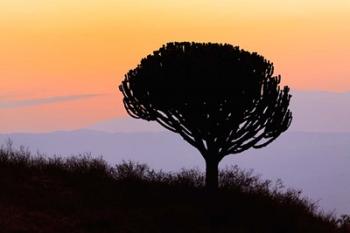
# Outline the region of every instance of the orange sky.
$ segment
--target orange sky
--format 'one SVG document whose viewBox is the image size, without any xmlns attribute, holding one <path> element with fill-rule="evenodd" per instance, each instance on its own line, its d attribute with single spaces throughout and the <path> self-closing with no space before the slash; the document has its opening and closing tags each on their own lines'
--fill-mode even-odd
<svg viewBox="0 0 350 233">
<path fill-rule="evenodd" d="M 267 0 L 263 1 L 257 0 L 179 0 L 175 1 L 159 0 L 136 1 L 104 0 L 1 0 L 0 8 L 0 132 L 28 131 L 33 132 L 74 129 L 83 127 L 97 121 L 125 115 L 121 101 L 121 97 L 116 88 L 126 72 L 137 64 L 141 58 L 169 41 L 182 41 L 225 42 L 238 45 L 247 50 L 258 52 L 274 62 L 277 72 L 282 74 L 283 82 L 295 90 L 350 91 L 350 1 L 346 0 L 325 1 L 321 0 Z"/>
</svg>

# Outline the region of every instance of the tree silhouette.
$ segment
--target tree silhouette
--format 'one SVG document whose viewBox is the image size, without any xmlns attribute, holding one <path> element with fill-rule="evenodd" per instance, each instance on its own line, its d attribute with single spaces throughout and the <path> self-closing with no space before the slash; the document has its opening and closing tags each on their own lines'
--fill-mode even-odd
<svg viewBox="0 0 350 233">
<path fill-rule="evenodd" d="M 124 96 L 124 105 L 129 115 L 135 118 L 139 118 L 149 121 L 156 121 L 169 130 L 179 134 L 189 143 L 200 151 L 206 162 L 206 187 L 211 190 L 215 190 L 218 185 L 218 164 L 227 155 L 241 152 L 250 148 L 260 148 L 267 145 L 288 129 L 292 119 L 292 114 L 288 108 L 290 99 L 289 89 L 286 85 L 281 91 L 279 84 L 281 76 L 273 76 L 274 69 L 273 64 L 256 53 L 251 53 L 229 44 L 183 42 L 168 43 L 141 60 L 141 62 L 136 68 L 129 71 L 119 87 Z"/>
</svg>

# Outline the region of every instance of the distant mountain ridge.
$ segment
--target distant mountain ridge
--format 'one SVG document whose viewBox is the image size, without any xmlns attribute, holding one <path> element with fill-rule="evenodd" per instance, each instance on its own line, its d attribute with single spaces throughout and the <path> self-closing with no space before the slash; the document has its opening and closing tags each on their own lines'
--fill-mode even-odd
<svg viewBox="0 0 350 233">
<path fill-rule="evenodd" d="M 292 97 L 290 107 L 293 113 L 293 121 L 289 131 L 316 132 L 350 132 L 350 106 L 350 92 L 341 93 L 314 91 L 295 91 L 291 93 Z M 122 118 L 116 118 L 100 122 L 85 128 L 88 129 L 110 132 L 154 132 L 165 131 L 165 129 L 160 126 L 155 122 L 149 122 L 129 117 Z"/>
<path fill-rule="evenodd" d="M 136 119 L 129 117 L 124 117 L 122 118 L 116 118 L 100 122 L 86 128 L 86 129 L 106 132 L 113 133 L 125 133 L 146 132 L 162 132 L 167 130 L 160 126 L 157 122 L 153 121 L 148 122 L 141 119 Z"/>
<path fill-rule="evenodd" d="M 349 123 L 350 115 L 350 92 L 339 93 L 314 91 L 299 91 L 292 93 L 293 96 L 290 105 L 293 112 L 294 120 L 289 130 L 295 131 L 314 132 L 350 132 L 350 121 Z"/>
</svg>

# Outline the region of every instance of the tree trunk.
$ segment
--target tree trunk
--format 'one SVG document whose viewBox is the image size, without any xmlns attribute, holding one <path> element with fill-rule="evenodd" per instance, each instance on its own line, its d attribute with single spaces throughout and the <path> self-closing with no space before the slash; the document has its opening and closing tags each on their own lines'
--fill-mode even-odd
<svg viewBox="0 0 350 233">
<path fill-rule="evenodd" d="M 211 160 L 207 159 L 206 162 L 206 189 L 211 192 L 215 192 L 218 188 L 218 169 L 219 161 L 215 160 Z"/>
</svg>

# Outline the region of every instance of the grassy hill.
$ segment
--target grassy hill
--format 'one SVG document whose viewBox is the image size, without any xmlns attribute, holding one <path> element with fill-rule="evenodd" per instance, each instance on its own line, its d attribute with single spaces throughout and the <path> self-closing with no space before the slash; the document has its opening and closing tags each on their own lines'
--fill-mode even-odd
<svg viewBox="0 0 350 233">
<path fill-rule="evenodd" d="M 156 172 L 145 165 L 128 162 L 111 167 L 102 160 L 89 158 L 85 156 L 71 157 L 67 159 L 38 156 L 34 157 L 23 149 L 15 150 L 9 146 L 0 148 L 0 232 L 8 233 L 33 232 L 81 233 L 85 232 L 108 233 L 137 233 L 150 232 L 155 233 L 198 232 L 275 233 L 349 232 L 349 219 L 345 215 L 340 219 L 318 212 L 315 204 L 302 197 L 300 192 L 293 190 L 285 190 L 280 183 L 275 184 L 261 180 L 250 172 L 242 171 L 235 167 L 221 172 L 220 177 L 221 186 L 217 194 L 208 194 L 203 187 L 203 174 L 195 170 L 190 170 L 173 173 Z"/>
</svg>

